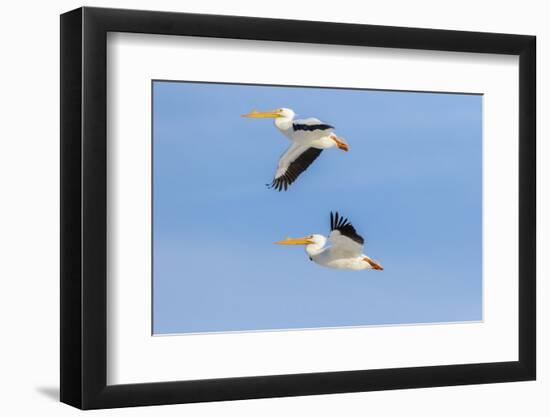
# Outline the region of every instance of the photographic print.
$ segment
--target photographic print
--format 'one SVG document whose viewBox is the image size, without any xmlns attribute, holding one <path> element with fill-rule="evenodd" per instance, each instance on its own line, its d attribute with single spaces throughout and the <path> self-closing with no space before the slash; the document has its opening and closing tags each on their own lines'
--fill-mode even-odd
<svg viewBox="0 0 550 417">
<path fill-rule="evenodd" d="M 303 86 L 254 85 L 154 79 L 152 83 L 153 263 L 153 335 L 164 335 L 422 324 L 457 324 L 483 320 L 482 247 L 482 94 L 399 91 Z"/>
<path fill-rule="evenodd" d="M 60 401 L 81 409 L 112 408 L 525 381 L 536 380 L 536 37 L 526 35 L 203 14 L 83 7 L 62 14 L 60 32 L 61 105 Z"/>
</svg>

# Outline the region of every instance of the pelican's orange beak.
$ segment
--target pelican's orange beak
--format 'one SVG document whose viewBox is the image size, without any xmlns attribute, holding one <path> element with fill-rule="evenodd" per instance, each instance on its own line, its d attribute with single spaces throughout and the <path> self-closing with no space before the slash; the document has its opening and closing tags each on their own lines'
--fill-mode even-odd
<svg viewBox="0 0 550 417">
<path fill-rule="evenodd" d="M 288 238 L 284 240 L 276 242 L 274 242 L 275 244 L 290 245 L 308 245 L 314 243 L 309 237 L 305 237 L 301 238 Z"/>
<path fill-rule="evenodd" d="M 252 118 L 276 118 L 281 117 L 281 111 L 279 108 L 278 110 L 266 111 L 260 111 L 254 110 L 249 113 L 241 115 L 243 116 L 241 117 Z"/>
</svg>

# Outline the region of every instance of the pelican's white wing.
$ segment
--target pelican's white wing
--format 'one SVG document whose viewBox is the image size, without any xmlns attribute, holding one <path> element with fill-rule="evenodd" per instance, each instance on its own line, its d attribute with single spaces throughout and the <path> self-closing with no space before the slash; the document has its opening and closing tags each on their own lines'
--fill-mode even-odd
<svg viewBox="0 0 550 417">
<path fill-rule="evenodd" d="M 321 153 L 323 149 L 312 148 L 296 143 L 292 143 L 285 153 L 280 157 L 277 170 L 274 179 L 270 186 L 278 190 L 278 191 L 287 190 L 288 186 L 294 182 L 300 174 L 306 170 Z"/>
<path fill-rule="evenodd" d="M 346 219 L 348 218 L 339 217 L 337 211 L 334 216 L 331 212 L 331 231 L 329 236 L 329 240 L 331 244 L 331 255 L 337 258 L 350 258 L 362 255 L 364 240 L 356 231 L 352 224 Z"/>
<path fill-rule="evenodd" d="M 306 144 L 329 135 L 334 131 L 334 127 L 321 121 L 316 118 L 309 118 L 305 119 L 294 120 L 292 124 L 290 135 L 293 140 L 299 143 Z"/>
</svg>

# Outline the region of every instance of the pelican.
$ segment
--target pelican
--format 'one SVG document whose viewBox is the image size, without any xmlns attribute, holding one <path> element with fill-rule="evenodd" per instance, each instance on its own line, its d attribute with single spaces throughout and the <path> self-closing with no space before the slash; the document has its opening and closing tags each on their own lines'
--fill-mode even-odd
<svg viewBox="0 0 550 417">
<path fill-rule="evenodd" d="M 281 133 L 293 142 L 281 157 L 273 180 L 269 187 L 280 191 L 285 190 L 311 165 L 324 149 L 336 147 L 347 152 L 349 147 L 346 141 L 334 133 L 334 127 L 315 118 L 294 120 L 295 115 L 294 111 L 288 108 L 280 108 L 275 110 L 262 112 L 254 110 L 241 116 L 249 118 L 273 118 L 275 126 Z"/>
<path fill-rule="evenodd" d="M 284 245 L 305 245 L 306 252 L 310 259 L 321 266 L 338 269 L 359 270 L 369 269 L 380 270 L 384 270 L 380 264 L 363 253 L 364 240 L 356 231 L 353 225 L 346 218 L 340 217 L 337 211 L 334 215 L 331 211 L 330 216 L 331 231 L 328 238 L 322 235 L 314 234 L 300 238 L 290 238 L 274 243 Z M 331 246 L 326 246 L 328 240 Z"/>
</svg>

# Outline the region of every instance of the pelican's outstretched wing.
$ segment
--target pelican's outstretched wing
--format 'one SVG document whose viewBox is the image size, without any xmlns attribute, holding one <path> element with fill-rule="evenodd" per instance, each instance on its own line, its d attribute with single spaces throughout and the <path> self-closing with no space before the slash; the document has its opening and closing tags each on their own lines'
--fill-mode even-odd
<svg viewBox="0 0 550 417">
<path fill-rule="evenodd" d="M 330 133 L 330 132 L 334 131 L 334 127 L 330 125 L 323 122 L 316 118 L 308 118 L 306 119 L 294 120 L 292 127 L 294 131 L 303 131 L 307 132 L 322 131 L 326 134 Z"/>
<path fill-rule="evenodd" d="M 334 213 L 331 212 L 330 216 L 331 222 L 331 231 L 329 236 L 329 240 L 331 244 L 331 250 L 334 255 L 338 257 L 350 257 L 361 256 L 363 249 L 364 239 L 356 231 L 352 224 L 345 218 L 339 216 L 338 212 Z"/>
<path fill-rule="evenodd" d="M 303 145 L 297 143 L 293 143 L 280 158 L 275 176 L 270 186 L 278 191 L 287 190 L 288 186 L 294 182 L 300 174 L 304 172 L 322 152 L 322 149 L 313 148 Z"/>
<path fill-rule="evenodd" d="M 292 124 L 292 131 L 294 139 L 297 143 L 307 144 L 317 139 L 330 135 L 334 131 L 334 127 L 321 121 L 316 118 L 308 118 L 306 119 L 294 120 Z"/>
</svg>

